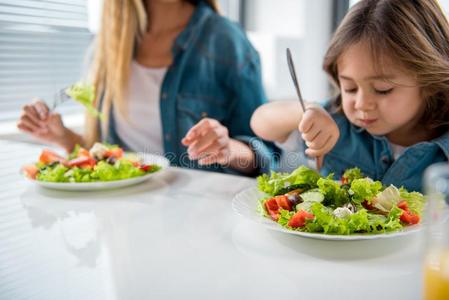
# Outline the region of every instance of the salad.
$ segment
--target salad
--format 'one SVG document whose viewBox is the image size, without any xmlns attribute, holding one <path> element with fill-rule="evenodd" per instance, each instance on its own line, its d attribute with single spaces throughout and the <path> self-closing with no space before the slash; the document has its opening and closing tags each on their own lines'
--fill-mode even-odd
<svg viewBox="0 0 449 300">
<path fill-rule="evenodd" d="M 269 175 L 265 174 L 257 178 L 259 190 L 265 193 L 265 197 L 261 198 L 257 209 L 260 214 L 276 222 L 287 229 L 305 232 L 340 235 L 361 234 L 374 234 L 397 231 L 420 222 L 424 201 L 423 194 L 416 192 L 410 192 L 403 188 L 398 188 L 392 185 L 385 187 L 382 183 L 363 176 L 359 168 L 347 169 L 340 181 L 334 180 L 332 174 L 326 177 L 320 176 L 317 172 L 302 165 L 290 174 L 273 172 Z"/>
<path fill-rule="evenodd" d="M 72 153 L 66 158 L 63 157 L 52 151 L 47 149 L 43 150 L 37 163 L 24 166 L 22 169 L 26 176 L 32 179 L 40 181 L 64 183 L 75 183 L 86 182 L 109 181 L 127 179 L 141 176 L 158 171 L 162 168 L 157 165 L 150 165 L 142 163 L 137 157 L 125 156 L 123 150 L 117 146 L 96 143 L 89 151 L 77 145 Z"/>
</svg>

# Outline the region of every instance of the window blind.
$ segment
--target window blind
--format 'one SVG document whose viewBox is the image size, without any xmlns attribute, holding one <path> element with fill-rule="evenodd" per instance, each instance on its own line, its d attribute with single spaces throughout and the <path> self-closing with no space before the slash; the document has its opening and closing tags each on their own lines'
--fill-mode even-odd
<svg viewBox="0 0 449 300">
<path fill-rule="evenodd" d="M 37 97 L 44 99 L 49 104 L 53 102 L 54 95 L 58 90 L 79 80 L 85 66 L 85 53 L 92 39 L 92 35 L 89 31 L 85 0 L 0 0 L 0 121 L 14 120 L 19 117 L 20 110 L 23 105 L 31 102 L 32 98 Z M 70 101 L 58 108 L 62 113 L 71 112 L 82 112 L 81 106 Z"/>
</svg>

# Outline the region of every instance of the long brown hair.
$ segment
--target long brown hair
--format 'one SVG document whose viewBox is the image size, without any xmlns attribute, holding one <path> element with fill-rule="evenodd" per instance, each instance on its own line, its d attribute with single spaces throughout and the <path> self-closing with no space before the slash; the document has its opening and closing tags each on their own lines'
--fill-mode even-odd
<svg viewBox="0 0 449 300">
<path fill-rule="evenodd" d="M 449 24 L 437 1 L 431 0 L 362 0 L 349 11 L 336 31 L 332 39 L 324 59 L 323 67 L 337 87 L 339 87 L 338 70 L 338 59 L 348 47 L 360 41 L 367 42 L 371 50 L 371 54 L 381 73 L 384 58 L 390 58 L 409 73 L 414 75 L 422 91 L 423 98 L 426 103 L 426 109 L 421 121 L 430 130 L 435 130 L 440 133 L 448 130 L 449 120 Z"/>
<path fill-rule="evenodd" d="M 147 28 L 148 17 L 146 10 L 146 5 L 148 0 L 104 0 L 100 30 L 98 33 L 95 48 L 95 53 L 90 72 L 90 80 L 94 86 L 96 91 L 96 100 L 102 98 L 102 105 L 101 109 L 104 115 L 102 125 L 104 132 L 107 132 L 107 128 L 109 113 L 112 103 L 117 107 L 119 111 L 126 111 L 126 100 L 124 97 L 128 86 L 128 82 L 130 74 L 130 66 L 133 56 L 134 45 L 140 41 Z M 84 139 L 86 146 L 89 146 L 99 139 L 99 134 L 98 121 L 89 115 L 86 115 L 85 132 Z M 216 0 L 184 0 L 196 6 L 201 2 L 208 4 L 217 13 L 219 10 Z"/>
</svg>

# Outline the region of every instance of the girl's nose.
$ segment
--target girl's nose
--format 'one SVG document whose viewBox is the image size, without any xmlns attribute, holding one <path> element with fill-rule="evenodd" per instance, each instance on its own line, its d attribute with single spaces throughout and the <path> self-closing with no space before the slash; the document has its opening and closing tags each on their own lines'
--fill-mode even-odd
<svg viewBox="0 0 449 300">
<path fill-rule="evenodd" d="M 360 110 L 364 111 L 373 110 L 375 107 L 375 101 L 368 95 L 361 92 L 358 92 L 356 96 L 355 106 L 354 106 L 356 110 Z"/>
</svg>

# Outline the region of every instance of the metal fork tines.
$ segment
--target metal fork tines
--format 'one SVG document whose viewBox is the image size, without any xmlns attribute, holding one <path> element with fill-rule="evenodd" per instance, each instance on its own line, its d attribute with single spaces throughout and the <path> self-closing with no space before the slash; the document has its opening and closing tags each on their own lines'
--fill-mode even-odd
<svg viewBox="0 0 449 300">
<path fill-rule="evenodd" d="M 69 100 L 70 98 L 66 93 L 67 86 L 66 88 L 61 89 L 57 92 L 54 94 L 53 101 L 51 108 L 52 111 L 58 106 L 65 102 Z"/>
</svg>

